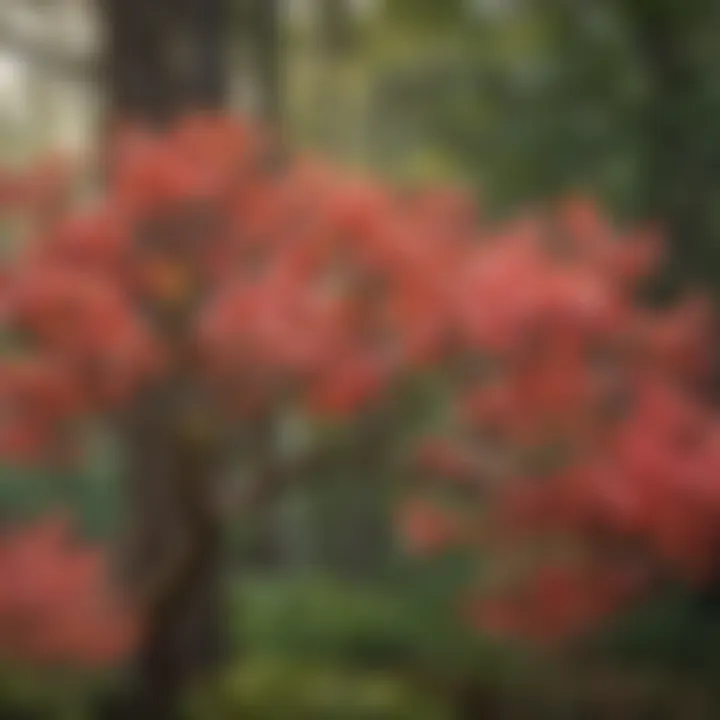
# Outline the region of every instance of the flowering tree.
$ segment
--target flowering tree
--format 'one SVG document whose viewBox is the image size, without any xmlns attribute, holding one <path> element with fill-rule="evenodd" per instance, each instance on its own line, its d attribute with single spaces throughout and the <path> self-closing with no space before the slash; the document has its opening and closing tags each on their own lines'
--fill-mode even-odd
<svg viewBox="0 0 720 720">
<path fill-rule="evenodd" d="M 713 311 L 702 298 L 692 298 L 670 309 L 652 309 L 642 303 L 642 283 L 656 269 L 661 249 L 649 233 L 622 238 L 587 201 L 573 200 L 542 222 L 528 222 L 491 234 L 470 253 L 456 277 L 450 313 L 455 322 L 465 366 L 454 382 L 455 406 L 444 435 L 427 441 L 420 455 L 427 494 L 406 507 L 401 518 L 412 546 L 425 553 L 460 544 L 478 548 L 490 565 L 468 607 L 471 619 L 489 631 L 551 641 L 580 633 L 654 585 L 671 579 L 704 584 L 717 572 L 719 519 L 720 423 L 706 392 L 712 358 Z"/>
<path fill-rule="evenodd" d="M 73 541 L 65 522 L 51 517 L 27 529 L 15 530 L 5 535 L 0 546 L 0 567 L 3 571 L 0 586 L 0 657 L 4 661 L 36 665 L 71 664 L 78 667 L 98 667 L 114 662 L 132 647 L 134 632 L 132 618 L 120 610 L 108 583 L 102 553 L 80 547 Z"/>
<path fill-rule="evenodd" d="M 55 666 L 59 664 L 83 667 L 95 667 L 113 663 L 128 652 L 134 641 L 134 622 L 132 616 L 113 591 L 105 558 L 99 550 L 84 547 L 73 537 L 65 518 L 49 516 L 26 527 L 7 526 L 0 529 L 0 659 L 14 663 Z M 25 353 L 22 333 L 12 317 L 9 290 L 11 280 L 3 274 L 2 327 L 3 353 L 0 377 L 0 409 L 2 432 L 2 454 L 6 461 L 35 461 L 52 445 L 59 451 L 55 457 L 64 462 L 60 436 L 52 431 L 69 414 L 75 401 L 70 397 L 69 388 L 52 362 Z M 58 204 L 65 188 L 68 168 L 53 159 L 32 168 L 28 172 L 6 174 L 0 182 L 0 197 L 6 229 L 13 229 L 18 223 L 24 228 L 29 220 L 39 223 Z M 11 253 L 17 248 L 5 246 Z"/>
<path fill-rule="evenodd" d="M 456 211 L 453 198 L 400 198 L 361 178 L 349 178 L 310 159 L 283 157 L 259 132 L 227 120 L 196 118 L 165 134 L 124 132 L 110 154 L 107 193 L 83 192 L 49 167 L 6 195 L 27 211 L 21 241 L 4 268 L 3 305 L 2 416 L 0 442 L 4 455 L 16 462 L 73 462 L 89 423 L 104 422 L 116 431 L 124 450 L 129 493 L 143 494 L 147 513 L 131 531 L 128 554 L 130 598 L 138 614 L 141 693 L 144 710 L 163 717 L 187 679 L 194 676 L 217 628 L 206 612 L 220 534 L 217 479 L 235 458 L 238 436 L 268 427 L 271 442 L 276 423 L 286 412 L 335 420 L 356 415 L 385 398 L 405 374 L 435 363 L 445 341 L 441 297 L 446 281 L 443 271 L 458 251 L 451 237 L 470 235 L 466 208 Z M 284 466 L 271 446 L 239 493 L 241 507 L 284 483 L 299 465 Z"/>
<path fill-rule="evenodd" d="M 195 117 L 161 136 L 129 131 L 119 138 L 109 159 L 108 192 L 76 194 L 45 170 L 23 195 L 33 220 L 4 272 L 1 446 L 5 455 L 19 461 L 70 462 L 88 423 L 102 420 L 116 430 L 125 452 L 130 493 L 143 493 L 150 513 L 130 540 L 131 596 L 137 610 L 143 710 L 164 718 L 185 681 L 194 677 L 213 627 L 196 610 L 206 601 L 220 537 L 218 477 L 237 460 L 238 436 L 270 428 L 270 452 L 258 452 L 253 475 L 240 488 L 240 507 L 281 486 L 299 467 L 283 461 L 272 447 L 273 430 L 286 413 L 338 422 L 367 413 L 401 394 L 411 378 L 421 377 L 457 403 L 442 424 L 446 436 L 422 443 L 422 488 L 430 496 L 407 505 L 401 518 L 412 544 L 425 551 L 459 542 L 503 559 L 502 604 L 471 603 L 474 619 L 528 632 L 574 630 L 665 571 L 705 577 L 714 561 L 718 422 L 699 397 L 705 369 L 704 309 L 699 301 L 671 312 L 655 312 L 637 303 L 637 282 L 653 270 L 657 248 L 648 238 L 619 238 L 585 203 L 572 203 L 550 218 L 496 229 L 479 222 L 469 202 L 451 192 L 398 193 L 303 157 L 290 157 L 255 129 L 223 119 Z M 552 561 L 519 596 L 514 580 L 536 569 L 541 549 Z"/>
</svg>

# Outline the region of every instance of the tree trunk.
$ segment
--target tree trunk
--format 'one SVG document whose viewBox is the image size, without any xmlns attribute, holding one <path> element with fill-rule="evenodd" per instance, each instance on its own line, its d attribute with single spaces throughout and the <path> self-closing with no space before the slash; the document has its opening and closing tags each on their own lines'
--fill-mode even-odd
<svg viewBox="0 0 720 720">
<path fill-rule="evenodd" d="M 278 0 L 250 0 L 250 13 L 246 27 L 249 34 L 247 40 L 251 54 L 252 74 L 255 80 L 257 100 L 257 110 L 264 123 L 278 127 L 282 116 L 282 80 L 279 60 L 280 56 L 279 48 L 281 41 L 280 16 Z"/>
<path fill-rule="evenodd" d="M 143 623 L 143 635 L 136 660 L 130 702 L 131 718 L 176 718 L 182 694 L 215 669 L 223 654 L 224 631 L 223 618 L 222 528 L 216 509 L 216 487 L 223 455 L 215 439 L 192 436 L 193 403 L 184 403 L 181 387 L 186 386 L 187 378 L 180 375 L 139 400 L 130 417 L 125 436 L 128 452 L 127 484 L 131 529 L 126 555 L 126 569 L 131 591 L 137 595 Z"/>
<path fill-rule="evenodd" d="M 695 0 L 679 5 L 671 0 L 633 0 L 623 5 L 639 56 L 644 65 L 648 94 L 644 114 L 641 119 L 645 167 L 640 189 L 641 210 L 648 216 L 663 222 L 673 255 L 671 268 L 673 279 L 682 283 L 702 281 L 718 290 L 717 264 L 720 246 L 716 241 L 717 231 L 716 209 L 717 179 L 715 169 L 720 156 L 720 148 L 705 125 L 716 108 L 706 86 L 707 59 L 703 56 L 709 35 L 713 43 L 720 24 L 720 13 L 712 0 Z"/>
<path fill-rule="evenodd" d="M 227 97 L 227 82 L 225 62 L 225 33 L 228 28 L 226 0 L 99 0 L 106 48 L 103 70 L 109 89 L 110 116 L 115 119 L 145 123 L 166 124 L 185 112 L 200 109 L 219 109 L 225 105 Z"/>
<path fill-rule="evenodd" d="M 316 24 L 318 62 L 314 105 L 316 130 L 322 148 L 331 154 L 337 156 L 348 149 L 351 140 L 348 136 L 348 130 L 352 125 L 349 116 L 346 68 L 346 62 L 354 41 L 351 11 L 347 0 L 321 0 L 318 2 Z"/>
<path fill-rule="evenodd" d="M 720 144 L 708 128 L 720 107 L 718 100 L 707 88 L 708 59 L 705 55 L 709 44 L 714 45 L 720 26 L 720 8 L 711 0 L 696 0 L 680 5 L 670 0 L 634 0 L 623 5 L 648 79 L 649 93 L 643 125 L 645 144 L 645 176 L 640 191 L 644 213 L 663 222 L 672 256 L 669 265 L 669 289 L 699 283 L 710 292 L 716 304 L 720 303 L 720 222 L 717 211 L 718 181 L 717 168 L 720 161 Z M 714 403 L 720 402 L 720 343 L 716 346 L 713 357 L 709 392 Z"/>
<path fill-rule="evenodd" d="M 112 716 L 142 720 L 170 720 L 177 717 L 183 693 L 196 681 L 214 668 L 222 653 L 222 535 L 220 521 L 215 512 L 215 485 L 222 455 L 216 443 L 200 440 L 187 430 L 198 412 L 187 399 L 198 391 L 187 366 L 159 386 L 143 394 L 125 420 L 123 431 L 127 461 L 127 543 L 122 558 L 131 596 L 138 599 L 143 625 L 130 691 L 114 708 Z M 109 120 L 163 127 L 184 113 L 204 109 L 217 110 L 225 104 L 227 82 L 224 59 L 227 0 L 99 0 L 105 32 L 104 70 L 109 90 Z M 177 337 L 168 337 L 181 355 L 184 339 L 182 322 Z"/>
</svg>

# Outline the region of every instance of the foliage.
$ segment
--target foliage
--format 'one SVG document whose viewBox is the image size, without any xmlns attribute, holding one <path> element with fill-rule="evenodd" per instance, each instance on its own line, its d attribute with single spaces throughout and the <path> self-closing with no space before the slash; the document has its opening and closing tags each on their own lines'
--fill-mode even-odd
<svg viewBox="0 0 720 720">
<path fill-rule="evenodd" d="M 353 702 L 350 694 L 373 694 L 373 688 L 386 687 L 392 708 L 374 710 L 381 717 L 406 717 L 456 717 L 452 710 L 461 692 L 479 682 L 500 695 L 528 669 L 521 656 L 469 632 L 454 610 L 456 587 L 464 581 L 465 569 L 446 559 L 436 564 L 416 566 L 401 562 L 379 581 L 340 580 L 333 575 L 316 573 L 288 574 L 281 578 L 248 577 L 238 586 L 233 615 L 237 623 L 233 643 L 238 659 L 220 685 L 225 713 L 236 707 L 263 717 L 293 706 L 315 718 L 323 698 L 312 693 L 321 681 L 328 702 L 347 702 L 348 712 L 353 708 L 362 713 L 363 701 Z M 199 712 L 216 712 L 217 689 L 214 685 L 204 693 Z"/>
<path fill-rule="evenodd" d="M 399 668 L 414 669 L 438 675 L 460 675 L 471 672 L 483 663 L 483 657 L 493 654 L 480 638 L 468 634 L 461 621 L 452 611 L 456 598 L 454 593 L 462 573 L 423 567 L 420 577 L 412 579 L 406 571 L 391 579 L 366 583 L 334 580 L 329 576 L 315 574 L 305 577 L 246 582 L 240 588 L 236 616 L 242 624 L 236 632 L 236 647 L 253 655 L 265 654 L 338 666 L 390 671 Z"/>
<path fill-rule="evenodd" d="M 105 672 L 98 668 L 81 670 L 74 668 L 42 668 L 35 665 L 30 666 L 4 665 L 0 668 L 0 715 L 15 720 L 91 720 L 95 702 L 112 684 L 112 678 Z"/>
<path fill-rule="evenodd" d="M 505 642 L 499 644 L 483 633 L 468 633 L 463 618 L 452 612 L 468 568 L 460 571 L 445 559 L 437 563 L 399 566 L 384 582 L 343 582 L 328 575 L 286 575 L 282 578 L 246 578 L 239 589 L 233 616 L 238 624 L 234 647 L 238 658 L 223 684 L 225 703 L 231 695 L 240 706 L 252 695 L 252 707 L 266 708 L 274 699 L 286 697 L 281 686 L 271 683 L 282 675 L 292 688 L 311 683 L 314 676 L 329 668 L 339 685 L 351 677 L 360 685 L 366 677 L 386 678 L 389 683 L 406 687 L 451 711 L 449 717 L 466 717 L 457 711 L 471 697 L 502 717 L 524 719 L 542 716 L 574 719 L 603 708 L 608 713 L 652 714 L 665 718 L 679 718 L 686 706 L 712 707 L 717 660 L 711 639 L 717 634 L 717 619 L 711 607 L 703 611 L 696 597 L 666 592 L 620 617 L 581 650 L 567 657 L 528 653 L 528 647 Z M 216 687 L 205 690 L 200 707 L 209 714 Z M 258 676 L 266 679 L 264 694 Z"/>
<path fill-rule="evenodd" d="M 353 154 L 388 173 L 421 178 L 463 178 L 480 191 L 490 211 L 507 215 L 527 203 L 545 202 L 579 188 L 608 204 L 616 214 L 633 219 L 651 217 L 662 222 L 676 255 L 667 272 L 672 280 L 701 280 L 718 291 L 718 230 L 716 161 L 719 148 L 715 126 L 719 97 L 714 83 L 720 59 L 715 41 L 720 20 L 717 6 L 704 0 L 679 3 L 638 0 L 582 3 L 554 0 L 538 3 L 522 0 L 477 0 L 437 3 L 388 0 L 377 3 L 373 26 L 364 33 L 364 47 L 353 60 L 365 82 L 354 92 L 364 96 L 349 138 L 363 137 L 363 148 Z"/>
<path fill-rule="evenodd" d="M 451 716 L 439 704 L 420 689 L 398 679 L 369 671 L 349 673 L 341 668 L 330 666 L 317 667 L 307 663 L 294 663 L 277 659 L 271 660 L 259 658 L 248 664 L 243 664 L 238 671 L 232 672 L 209 694 L 195 701 L 197 712 L 193 717 L 212 717 L 221 720 L 238 717 L 256 718 L 260 720 L 275 718 L 279 720 L 289 715 L 306 720 L 318 720 L 342 716 L 354 720 L 443 720 Z"/>
<path fill-rule="evenodd" d="M 3 580 L 0 586 L 0 633 L 2 644 L 0 651 L 3 661 L 44 664 L 64 664 L 102 666 L 124 652 L 132 641 L 132 626 L 113 603 L 105 575 L 102 556 L 90 550 L 76 546 L 62 521 L 51 519 L 27 529 L 5 534 L 0 543 L 0 566 L 3 570 Z"/>
<path fill-rule="evenodd" d="M 402 192 L 305 157 L 292 156 L 255 128 L 223 118 L 194 117 L 164 135 L 124 131 L 112 149 L 109 193 L 80 200 L 42 175 L 44 192 L 31 194 L 35 222 L 31 239 L 7 265 L 3 290 L 6 352 L 2 360 L 0 446 L 15 461 L 73 462 L 88 423 L 104 418 L 110 429 L 141 400 L 155 400 L 164 411 L 148 431 L 151 442 L 169 436 L 188 457 L 218 460 L 243 430 L 265 450 L 250 457 L 250 492 L 263 492 L 264 479 L 288 459 L 276 443 L 281 421 L 293 415 L 307 431 L 313 451 L 341 432 L 327 427 L 373 428 L 365 451 L 372 455 L 388 444 L 385 421 L 415 383 L 432 385 L 451 400 L 451 410 L 437 421 L 440 437 L 421 450 L 422 473 L 407 467 L 408 441 L 394 448 L 398 481 L 414 474 L 426 493 L 455 496 L 443 510 L 432 497 L 409 505 L 399 518 L 413 547 L 428 554 L 448 544 L 469 545 L 487 557 L 481 575 L 501 598 L 499 605 L 470 597 L 466 611 L 472 621 L 535 637 L 575 634 L 666 575 L 701 584 L 714 577 L 719 505 L 715 479 L 720 464 L 717 417 L 705 399 L 711 311 L 701 298 L 667 310 L 649 307 L 642 299 L 643 284 L 658 268 L 659 245 L 652 233 L 621 234 L 585 200 L 570 200 L 553 212 L 498 226 L 481 217 L 465 195 L 445 189 Z"/>
<path fill-rule="evenodd" d="M 591 646 L 594 653 L 612 658 L 616 666 L 621 669 L 665 672 L 692 679 L 708 688 L 714 688 L 719 661 L 716 650 L 720 624 L 713 596 L 698 595 L 681 588 L 669 588 L 610 623 L 606 633 L 595 639 Z"/>
<path fill-rule="evenodd" d="M 457 414 L 446 435 L 427 444 L 420 459 L 428 472 L 426 493 L 450 486 L 444 506 L 421 499 L 408 507 L 401 519 L 411 544 L 420 552 L 434 553 L 446 545 L 470 543 L 491 561 L 484 578 L 483 600 L 469 602 L 468 615 L 496 630 L 544 639 L 578 632 L 621 607 L 641 591 L 669 577 L 700 586 L 713 580 L 716 570 L 717 524 L 718 417 L 703 391 L 711 364 L 712 309 L 698 300 L 670 310 L 648 309 L 638 302 L 638 283 L 655 269 L 653 244 L 616 240 L 615 232 L 587 203 L 566 204 L 550 223 L 520 224 L 477 249 L 477 263 L 470 262 L 455 276 L 458 292 L 468 303 L 461 320 L 472 363 L 459 377 Z M 487 585 L 500 598 L 487 602 Z"/>
</svg>

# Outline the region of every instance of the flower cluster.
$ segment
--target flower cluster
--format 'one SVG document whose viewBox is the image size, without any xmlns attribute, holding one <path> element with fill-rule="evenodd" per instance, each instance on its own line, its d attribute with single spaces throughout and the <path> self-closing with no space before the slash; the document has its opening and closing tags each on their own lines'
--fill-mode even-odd
<svg viewBox="0 0 720 720">
<path fill-rule="evenodd" d="M 429 553 L 454 543 L 472 546 L 504 570 L 491 576 L 493 597 L 471 602 L 471 617 L 507 631 L 570 633 L 614 608 L 660 575 L 705 581 L 715 570 L 720 524 L 720 431 L 717 415 L 701 397 L 709 361 L 711 309 L 698 297 L 666 310 L 642 303 L 642 285 L 659 264 L 661 249 L 653 233 L 623 234 L 604 220 L 590 201 L 572 199 L 547 214 L 497 226 L 479 217 L 466 197 L 446 190 L 401 192 L 300 155 L 290 156 L 255 128 L 226 119 L 196 117 L 161 135 L 126 131 L 113 148 L 105 194 L 75 199 L 56 164 L 28 176 L 15 188 L 8 178 L 0 186 L 0 202 L 27 209 L 35 221 L 1 274 L 0 450 L 24 460 L 67 447 L 75 420 L 122 406 L 165 377 L 182 378 L 222 422 L 233 423 L 234 414 L 290 403 L 323 416 L 342 417 L 362 412 L 392 392 L 407 376 L 425 373 L 451 392 L 455 406 L 449 426 L 421 450 L 421 476 L 434 488 L 463 492 L 462 512 L 415 499 L 400 517 L 413 547 Z"/>
<path fill-rule="evenodd" d="M 660 580 L 707 583 L 717 571 L 720 524 L 720 419 L 703 394 L 711 361 L 712 309 L 698 297 L 664 310 L 642 302 L 642 283 L 657 265 L 659 248 L 649 233 L 624 237 L 605 222 L 590 202 L 572 199 L 544 219 L 493 232 L 469 256 L 457 276 L 454 309 L 466 370 L 455 377 L 456 405 L 451 425 L 442 436 L 428 440 L 418 459 L 433 494 L 443 486 L 462 490 L 463 505 L 455 509 L 451 491 L 444 494 L 443 527 L 455 516 L 455 531 L 444 533 L 448 546 L 469 545 L 481 552 L 486 567 L 480 589 L 469 605 L 473 621 L 501 632 L 541 638 L 574 636 Z M 416 524 L 435 524 L 425 517 L 417 516 Z M 475 510 L 468 514 L 468 492 Z"/>
<path fill-rule="evenodd" d="M 100 666 L 113 662 L 133 645 L 134 628 L 130 616 L 117 606 L 109 587 L 102 555 L 96 551 L 78 546 L 73 540 L 64 522 L 55 518 L 49 518 L 29 528 L 4 533 L 0 541 L 0 566 L 2 570 L 0 585 L 0 655 L 1 659 L 48 665 L 61 663 L 82 666 Z"/>
</svg>

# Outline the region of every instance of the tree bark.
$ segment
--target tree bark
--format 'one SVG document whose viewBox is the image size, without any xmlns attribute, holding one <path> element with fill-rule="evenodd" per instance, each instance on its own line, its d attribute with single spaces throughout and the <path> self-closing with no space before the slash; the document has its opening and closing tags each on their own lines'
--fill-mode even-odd
<svg viewBox="0 0 720 720">
<path fill-rule="evenodd" d="M 259 115 L 267 125 L 278 127 L 282 116 L 282 75 L 279 61 L 280 55 L 279 51 L 281 40 L 280 15 L 278 0 L 250 0 L 247 28 L 250 34 L 247 39 L 251 53 L 252 74 L 255 80 Z"/>
<path fill-rule="evenodd" d="M 126 456 L 127 536 L 121 560 L 130 596 L 138 602 L 142 625 L 141 640 L 132 670 L 132 685 L 113 710 L 110 716 L 143 720 L 173 720 L 179 715 L 182 697 L 189 688 L 214 668 L 222 655 L 223 629 L 222 527 L 216 509 L 216 485 L 222 454 L 216 439 L 197 437 L 189 430 L 201 410 L 193 405 L 200 390 L 184 354 L 187 330 L 182 319 L 171 329 L 159 322 L 159 330 L 177 353 L 178 369 L 168 380 L 142 394 L 123 422 L 122 434 Z M 103 68 L 108 89 L 108 123 L 129 122 L 162 129 L 184 113 L 223 108 L 228 94 L 225 61 L 226 0 L 98 0 L 104 25 L 105 49 Z"/>
<path fill-rule="evenodd" d="M 354 37 L 351 13 L 347 0 L 320 0 L 317 9 L 317 41 L 318 63 L 315 96 L 314 100 L 316 116 L 315 121 L 321 146 L 332 155 L 339 155 L 348 148 L 349 140 L 347 136 L 348 120 L 348 98 L 345 85 L 344 71 L 346 67 L 346 61 L 353 45 Z"/>
<path fill-rule="evenodd" d="M 698 284 L 710 291 L 717 307 L 720 302 L 720 243 L 717 238 L 720 225 L 717 212 L 718 179 L 717 168 L 720 163 L 720 146 L 706 124 L 720 106 L 705 86 L 708 61 L 700 48 L 714 42 L 720 27 L 720 9 L 712 0 L 696 0 L 680 5 L 669 0 L 634 0 L 621 5 L 629 20 L 632 33 L 648 79 L 649 93 L 643 125 L 645 141 L 645 176 L 640 191 L 644 213 L 663 222 L 672 256 L 668 269 L 670 290 Z M 712 402 L 720 404 L 720 344 L 716 344 L 711 361 L 712 365 L 709 391 Z M 716 321 L 715 336 L 720 332 L 720 322 Z"/>
<path fill-rule="evenodd" d="M 714 40 L 720 21 L 717 5 L 710 0 L 695 0 L 679 5 L 671 0 L 633 0 L 622 5 L 639 57 L 644 65 L 648 93 L 644 113 L 641 119 L 645 167 L 640 189 L 641 208 L 648 216 L 663 221 L 672 253 L 672 275 L 682 283 L 702 281 L 718 292 L 718 275 L 714 269 L 718 259 L 716 211 L 717 186 L 715 169 L 720 156 L 720 146 L 711 141 L 706 124 L 714 106 L 708 104 L 711 97 L 704 85 L 707 60 L 703 58 L 702 46 L 708 44 L 708 34 Z"/>
<path fill-rule="evenodd" d="M 222 560 L 223 532 L 216 505 L 217 487 L 223 455 L 216 438 L 195 436 L 192 431 L 194 410 L 192 403 L 183 403 L 182 386 L 187 387 L 187 376 L 180 375 L 145 395 L 132 410 L 124 435 L 128 450 L 127 486 L 130 533 L 125 551 L 125 575 L 141 613 L 142 635 L 132 679 L 129 717 L 161 719 L 177 717 L 183 695 L 216 668 L 224 653 L 224 597 Z"/>
<path fill-rule="evenodd" d="M 110 115 L 114 118 L 144 123 L 166 124 L 185 112 L 200 109 L 220 109 L 227 100 L 227 82 L 225 62 L 227 19 L 226 0 L 99 0 L 106 48 L 103 70 L 109 89 Z"/>
</svg>

